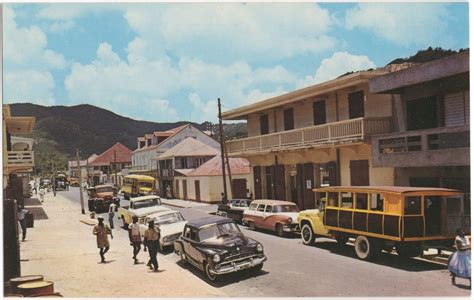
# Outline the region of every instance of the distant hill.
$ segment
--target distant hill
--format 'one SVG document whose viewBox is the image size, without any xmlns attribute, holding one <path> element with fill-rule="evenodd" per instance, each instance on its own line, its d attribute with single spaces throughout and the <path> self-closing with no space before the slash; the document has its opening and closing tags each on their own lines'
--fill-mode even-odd
<svg viewBox="0 0 474 300">
<path fill-rule="evenodd" d="M 36 116 L 36 125 L 31 136 L 39 141 L 35 147 L 38 163 L 49 166 L 52 160 L 59 160 L 58 164 L 64 167 L 64 162 L 75 157 L 76 148 L 80 150 L 82 159 L 94 153 L 99 154 L 117 142 L 124 144 L 132 150 L 136 149 L 136 138 L 147 133 L 168 130 L 189 123 L 202 130 L 210 130 L 210 122 L 199 124 L 184 121 L 173 123 L 158 123 L 134 120 L 130 118 L 124 117 L 104 109 L 90 105 L 64 106 L 55 106 L 47 107 L 35 104 L 23 103 L 10 105 L 12 116 Z M 224 125 L 226 138 L 241 137 L 246 135 L 246 123 L 241 123 Z"/>
<path fill-rule="evenodd" d="M 468 49 L 459 49 L 459 51 L 448 49 L 448 50 L 438 47 L 434 48 L 430 47 L 425 50 L 420 50 L 414 55 L 407 58 L 398 58 L 390 62 L 389 64 L 398 64 L 410 62 L 411 63 L 423 63 L 443 58 L 444 57 L 470 50 Z"/>
</svg>

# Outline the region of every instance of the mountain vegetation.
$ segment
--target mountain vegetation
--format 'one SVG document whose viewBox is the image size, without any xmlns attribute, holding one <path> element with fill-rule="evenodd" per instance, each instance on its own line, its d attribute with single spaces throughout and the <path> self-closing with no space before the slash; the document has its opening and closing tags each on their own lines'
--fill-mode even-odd
<svg viewBox="0 0 474 300">
<path fill-rule="evenodd" d="M 74 106 L 53 106 L 49 107 L 28 103 L 10 104 L 12 116 L 36 116 L 36 125 L 32 134 L 28 137 L 34 138 L 36 142 L 34 146 L 37 172 L 49 172 L 54 161 L 56 168 L 67 169 L 67 161 L 76 158 L 76 149 L 80 150 L 81 160 L 93 154 L 100 154 L 118 141 L 133 150 L 137 148 L 136 138 L 155 131 L 165 131 L 189 123 L 184 121 L 173 123 L 159 123 L 144 121 L 140 121 L 118 115 L 107 110 L 87 104 Z M 237 123 L 224 126 L 226 138 L 241 137 L 246 135 L 246 123 Z M 217 127 L 209 122 L 205 122 L 201 124 L 190 123 L 201 130 L 212 130 L 218 135 Z"/>
</svg>

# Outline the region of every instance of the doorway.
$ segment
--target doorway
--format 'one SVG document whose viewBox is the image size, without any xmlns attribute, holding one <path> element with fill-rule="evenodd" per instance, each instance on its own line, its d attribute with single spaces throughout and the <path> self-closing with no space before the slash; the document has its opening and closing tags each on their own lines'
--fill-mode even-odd
<svg viewBox="0 0 474 300">
<path fill-rule="evenodd" d="M 261 168 L 260 166 L 256 166 L 254 167 L 253 168 L 254 186 L 255 199 L 262 199 L 262 195 L 261 174 Z"/>
<path fill-rule="evenodd" d="M 350 173 L 351 185 L 354 186 L 368 186 L 370 185 L 369 180 L 369 165 L 368 160 L 351 160 L 350 163 Z"/>
<path fill-rule="evenodd" d="M 200 187 L 200 182 L 199 180 L 195 180 L 195 199 L 197 202 L 201 202 Z"/>
<path fill-rule="evenodd" d="M 362 91 L 356 91 L 358 92 L 351 93 L 348 95 L 349 113 L 349 119 L 364 117 L 365 112 L 364 111 L 364 92 Z"/>
<path fill-rule="evenodd" d="M 188 199 L 187 188 L 187 182 L 186 180 L 182 180 L 183 188 L 183 200 L 187 200 Z"/>
<path fill-rule="evenodd" d="M 245 199 L 247 195 L 246 194 L 247 184 L 247 180 L 245 179 L 233 179 L 232 182 L 232 194 L 233 192 L 232 198 L 237 199 Z"/>
</svg>

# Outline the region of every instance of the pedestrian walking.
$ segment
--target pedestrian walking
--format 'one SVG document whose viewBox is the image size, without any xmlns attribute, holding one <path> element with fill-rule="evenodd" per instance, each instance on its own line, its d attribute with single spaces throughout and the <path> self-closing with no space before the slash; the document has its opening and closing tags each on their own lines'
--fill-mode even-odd
<svg viewBox="0 0 474 300">
<path fill-rule="evenodd" d="M 27 230 L 25 215 L 28 213 L 28 210 L 24 209 L 25 208 L 21 205 L 18 205 L 18 220 L 20 224 L 21 230 L 22 228 L 22 241 L 25 241 Z"/>
<path fill-rule="evenodd" d="M 464 229 L 458 229 L 457 232 L 458 235 L 455 240 L 455 246 L 457 250 L 456 252 L 452 254 L 448 260 L 448 269 L 451 274 L 451 282 L 454 286 L 456 284 L 455 279 L 457 277 L 468 279 L 471 286 L 471 254 L 470 250 L 471 246 L 470 241 L 466 236 Z"/>
<path fill-rule="evenodd" d="M 114 229 L 114 219 L 116 207 L 116 205 L 115 203 L 111 203 L 109 207 L 109 212 L 108 210 L 109 218 L 109 224 L 111 229 Z"/>
<path fill-rule="evenodd" d="M 228 201 L 224 198 L 226 198 L 224 194 L 225 193 L 221 193 L 221 202 L 222 204 L 226 204 L 227 202 Z"/>
<path fill-rule="evenodd" d="M 171 190 L 171 188 L 169 184 L 166 188 L 166 196 L 169 201 L 172 197 Z"/>
<path fill-rule="evenodd" d="M 249 191 L 251 190 L 247 189 L 246 196 L 246 198 L 251 200 L 252 198 L 253 200 L 253 196 L 252 192 Z"/>
<path fill-rule="evenodd" d="M 43 186 L 40 186 L 39 193 L 40 197 L 40 201 L 43 202 L 44 202 L 44 199 L 46 191 L 45 190 Z"/>
<path fill-rule="evenodd" d="M 93 235 L 97 235 L 97 246 L 100 250 L 101 263 L 105 263 L 105 253 L 107 253 L 110 248 L 110 245 L 108 239 L 108 237 L 109 233 L 112 239 L 113 239 L 112 231 L 111 230 L 109 226 L 103 223 L 104 218 L 102 217 L 98 217 L 98 224 L 94 226 L 93 231 Z"/>
<path fill-rule="evenodd" d="M 158 267 L 157 254 L 159 246 L 160 232 L 159 228 L 155 228 L 154 221 L 150 221 L 149 224 L 148 228 L 145 232 L 144 237 L 144 251 L 148 250 L 150 258 L 148 264 L 147 262 L 147 266 L 154 270 L 155 272 L 158 271 Z"/>
<path fill-rule="evenodd" d="M 141 249 L 141 239 L 139 230 L 138 217 L 133 215 L 132 220 L 132 224 L 129 225 L 129 235 L 131 246 L 133 246 L 133 254 L 134 264 L 138 264 L 138 261 L 137 256 Z"/>
</svg>

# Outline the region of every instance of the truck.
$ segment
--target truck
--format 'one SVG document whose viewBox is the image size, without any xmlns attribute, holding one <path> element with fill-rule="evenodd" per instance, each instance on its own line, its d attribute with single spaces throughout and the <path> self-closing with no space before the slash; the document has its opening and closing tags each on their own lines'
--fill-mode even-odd
<svg viewBox="0 0 474 300">
<path fill-rule="evenodd" d="M 154 195 L 147 195 L 149 196 L 144 196 L 132 198 L 128 201 L 130 202 L 129 206 L 121 206 L 118 211 L 119 215 L 122 219 L 124 228 L 128 228 L 128 224 L 132 223 L 132 219 L 134 216 L 138 217 L 140 223 L 144 223 L 145 217 L 153 213 L 158 212 L 164 210 L 169 210 L 169 209 L 161 205 L 161 197 Z"/>
</svg>

